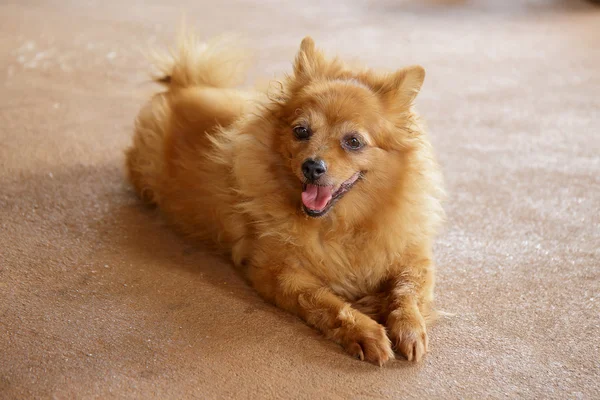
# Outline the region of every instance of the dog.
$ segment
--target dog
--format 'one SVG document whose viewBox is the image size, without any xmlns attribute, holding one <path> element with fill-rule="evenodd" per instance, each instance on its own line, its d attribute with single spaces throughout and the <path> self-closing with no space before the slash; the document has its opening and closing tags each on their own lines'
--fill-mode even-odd
<svg viewBox="0 0 600 400">
<path fill-rule="evenodd" d="M 158 207 L 169 223 L 180 232 L 228 256 L 263 298 L 296 315 L 357 358 L 382 366 L 398 353 L 410 361 L 419 361 L 428 350 L 427 326 L 435 317 L 433 305 L 434 271 L 431 243 L 444 217 L 442 177 L 422 122 L 414 109 L 414 101 L 423 84 L 425 73 L 421 66 L 410 66 L 388 73 L 353 67 L 339 59 L 325 56 L 310 37 L 303 38 L 294 61 L 292 72 L 262 91 L 237 89 L 244 79 L 246 55 L 226 40 L 203 43 L 192 35 L 185 35 L 174 52 L 156 59 L 159 74 L 153 77 L 166 88 L 152 97 L 137 115 L 133 145 L 125 152 L 128 178 L 141 199 Z"/>
</svg>

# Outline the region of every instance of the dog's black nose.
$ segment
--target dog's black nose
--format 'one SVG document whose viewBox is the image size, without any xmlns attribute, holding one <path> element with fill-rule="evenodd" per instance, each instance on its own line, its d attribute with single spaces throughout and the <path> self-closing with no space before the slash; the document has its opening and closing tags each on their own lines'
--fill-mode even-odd
<svg viewBox="0 0 600 400">
<path fill-rule="evenodd" d="M 310 158 L 306 159 L 302 165 L 302 171 L 305 177 L 310 181 L 315 181 L 321 177 L 327 171 L 327 167 L 324 161 L 319 159 L 314 159 Z"/>
</svg>

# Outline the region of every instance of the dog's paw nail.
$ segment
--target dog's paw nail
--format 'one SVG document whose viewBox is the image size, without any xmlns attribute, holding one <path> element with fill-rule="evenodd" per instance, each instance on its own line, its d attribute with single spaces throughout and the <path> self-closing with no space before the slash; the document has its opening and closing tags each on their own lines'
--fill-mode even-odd
<svg viewBox="0 0 600 400">
<path fill-rule="evenodd" d="M 416 321 L 415 323 L 409 323 L 405 322 L 391 329 L 390 335 L 394 342 L 396 351 L 397 351 L 409 361 L 417 362 L 421 360 L 427 351 L 428 347 L 428 339 L 424 323 Z"/>
<path fill-rule="evenodd" d="M 387 336 L 384 328 L 377 324 L 373 324 L 373 326 L 368 326 L 358 332 L 352 332 L 350 339 L 353 341 L 345 346 L 348 353 L 361 360 L 365 360 L 374 364 L 381 366 L 390 359 L 394 357 L 390 342 Z"/>
</svg>

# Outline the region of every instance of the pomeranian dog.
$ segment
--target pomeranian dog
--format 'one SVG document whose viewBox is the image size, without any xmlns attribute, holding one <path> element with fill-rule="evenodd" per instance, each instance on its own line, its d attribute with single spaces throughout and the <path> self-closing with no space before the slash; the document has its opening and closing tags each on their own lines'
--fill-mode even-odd
<svg viewBox="0 0 600 400">
<path fill-rule="evenodd" d="M 141 198 L 158 206 L 171 224 L 183 234 L 213 245 L 215 249 L 228 255 L 263 298 L 296 315 L 340 345 L 352 356 L 380 365 L 394 357 L 394 350 L 410 361 L 419 361 L 428 350 L 427 323 L 433 319 L 434 265 L 432 259 L 432 238 L 443 217 L 441 176 L 427 136 L 412 106 L 426 76 L 421 66 L 409 66 L 388 74 L 351 67 L 337 58 L 326 58 L 309 36 L 303 39 L 293 65 L 293 72 L 263 92 L 235 89 L 244 80 L 245 54 L 224 42 L 202 43 L 192 36 L 185 36 L 176 51 L 156 62 L 161 73 L 155 79 L 167 88 L 153 96 L 137 117 L 133 146 L 126 151 L 127 176 Z"/>
</svg>

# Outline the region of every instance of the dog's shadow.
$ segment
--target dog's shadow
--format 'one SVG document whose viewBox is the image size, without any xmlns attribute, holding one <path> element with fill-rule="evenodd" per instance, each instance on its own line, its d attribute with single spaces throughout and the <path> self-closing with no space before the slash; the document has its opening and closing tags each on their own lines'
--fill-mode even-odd
<svg viewBox="0 0 600 400">
<path fill-rule="evenodd" d="M 351 359 L 341 347 L 327 339 L 296 317 L 264 301 L 252 288 L 226 257 L 210 253 L 202 244 L 188 240 L 171 229 L 156 208 L 143 204 L 126 181 L 122 169 L 112 165 L 98 167 L 79 167 L 54 172 L 52 176 L 30 176 L 23 178 L 30 184 L 34 183 L 40 192 L 52 194 L 46 197 L 48 204 L 40 204 L 41 209 L 54 207 L 57 202 L 72 210 L 64 215 L 64 225 L 72 227 L 74 232 L 85 232 L 81 239 L 86 247 L 93 248 L 88 268 L 78 270 L 79 275 L 63 285 L 56 295 L 67 298 L 70 290 L 93 290 L 96 297 L 112 302 L 133 304 L 136 310 L 152 316 L 149 321 L 155 321 L 165 314 L 162 329 L 180 329 L 181 346 L 187 346 L 186 339 L 193 340 L 197 332 L 210 331 L 228 344 L 222 348 L 232 349 L 250 345 L 268 346 L 270 352 L 278 352 L 281 357 L 300 359 L 307 365 L 317 364 L 326 368 L 367 373 L 379 370 L 371 364 Z M 392 363 L 394 369 L 407 367 L 412 364 L 400 361 Z M 102 285 L 97 285 L 99 269 L 106 279 Z M 158 327 L 149 322 L 144 329 L 159 331 Z M 203 353 L 219 351 L 216 346 L 210 349 L 202 348 Z M 245 332 L 244 338 L 231 332 Z M 247 343 L 253 339 L 258 343 Z"/>
<path fill-rule="evenodd" d="M 169 269 L 175 268 L 198 275 L 216 291 L 229 298 L 235 298 L 245 304 L 239 323 L 253 325 L 239 326 L 243 330 L 258 330 L 261 337 L 273 335 L 267 339 L 271 342 L 281 340 L 280 329 L 273 329 L 260 323 L 260 316 L 254 319 L 253 314 L 269 315 L 264 319 L 279 325 L 290 334 L 278 345 L 282 348 L 296 345 L 300 348 L 304 347 L 307 351 L 297 351 L 304 361 L 342 370 L 367 373 L 377 370 L 376 366 L 356 360 L 352 360 L 342 348 L 324 337 L 297 317 L 263 300 L 244 277 L 242 272 L 236 269 L 226 256 L 215 254 L 208 250 L 204 244 L 191 240 L 175 232 L 168 224 L 157 208 L 141 202 L 125 181 L 122 186 L 122 192 L 118 195 L 127 199 L 126 204 L 117 208 L 111 217 L 123 222 L 120 226 L 130 232 L 120 244 L 129 252 L 142 259 L 149 257 L 157 264 Z M 399 358 L 394 362 L 388 363 L 395 369 L 403 369 L 416 365 Z M 215 324 L 229 321 L 221 321 L 215 320 Z M 203 301 L 210 302 L 208 295 Z M 204 319 L 199 314 L 196 319 Z M 328 353 L 334 357 L 326 357 Z"/>
</svg>

